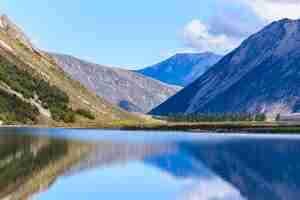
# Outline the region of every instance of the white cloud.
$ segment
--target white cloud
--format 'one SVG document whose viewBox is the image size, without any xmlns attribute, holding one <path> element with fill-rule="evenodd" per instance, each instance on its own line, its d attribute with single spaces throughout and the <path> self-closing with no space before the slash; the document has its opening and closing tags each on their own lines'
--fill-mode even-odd
<svg viewBox="0 0 300 200">
<path fill-rule="evenodd" d="M 187 46 L 194 48 L 200 51 L 210 51 L 218 53 L 225 53 L 237 46 L 240 42 L 238 39 L 229 37 L 227 35 L 223 34 L 213 34 L 212 31 L 211 27 L 207 24 L 204 23 L 199 20 L 195 19 L 195 20 L 190 21 L 183 29 L 181 33 L 184 41 Z"/>
<path fill-rule="evenodd" d="M 273 21 L 284 18 L 299 19 L 300 17 L 300 0 L 216 0 L 214 12 L 205 22 L 195 19 L 187 23 L 182 32 L 184 42 L 186 46 L 196 49 L 199 51 L 212 51 L 218 53 L 225 53 L 237 47 L 241 41 Z"/>
<path fill-rule="evenodd" d="M 300 7 L 300 1 L 298 0 L 242 0 L 244 1 L 249 5 L 258 16 L 268 21 L 269 22 L 280 19 L 285 18 L 297 19 L 300 18 L 300 11 L 299 13 Z"/>
</svg>

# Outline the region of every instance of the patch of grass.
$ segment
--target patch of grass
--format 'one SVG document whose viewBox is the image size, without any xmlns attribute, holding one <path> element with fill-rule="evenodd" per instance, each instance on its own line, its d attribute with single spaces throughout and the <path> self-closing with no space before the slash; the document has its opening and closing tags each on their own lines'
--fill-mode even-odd
<svg viewBox="0 0 300 200">
<path fill-rule="evenodd" d="M 116 128 L 129 127 L 133 126 L 134 127 L 140 127 L 141 125 L 142 124 L 134 120 L 115 120 L 113 121 L 112 121 L 110 125 L 112 126 L 110 127 Z"/>
<path fill-rule="evenodd" d="M 95 116 L 91 111 L 83 109 L 78 109 L 76 110 L 76 114 L 77 114 L 91 120 L 95 120 Z"/>
</svg>

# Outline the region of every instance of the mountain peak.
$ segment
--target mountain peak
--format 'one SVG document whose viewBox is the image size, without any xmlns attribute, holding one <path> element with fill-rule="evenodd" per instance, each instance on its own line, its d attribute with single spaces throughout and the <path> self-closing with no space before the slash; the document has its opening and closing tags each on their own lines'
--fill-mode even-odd
<svg viewBox="0 0 300 200">
<path fill-rule="evenodd" d="M 123 119 L 139 119 L 139 117 L 128 113 L 118 108 L 84 87 L 79 82 L 72 79 L 60 69 L 55 60 L 42 52 L 33 48 L 25 33 L 5 15 L 0 15 L 0 54 L 1 66 L 0 89 L 0 98 L 1 104 L 0 115 L 1 121 L 5 124 L 46 124 L 53 125 L 57 123 L 69 124 L 74 123 L 82 124 L 89 122 L 107 124 L 114 120 Z"/>
<path fill-rule="evenodd" d="M 282 19 L 281 19 L 277 21 L 274 22 L 277 23 L 275 22 L 279 23 L 289 23 L 295 21 L 297 21 L 289 18 L 284 18 Z"/>
<path fill-rule="evenodd" d="M 5 24 L 6 20 L 8 17 L 7 16 L 2 14 L 1 16 L 0 14 L 0 28 L 3 29 L 5 28 Z"/>
<path fill-rule="evenodd" d="M 8 30 L 13 28 L 15 29 L 21 29 L 19 28 L 18 28 L 16 24 L 11 21 L 13 20 L 10 20 L 8 16 L 4 14 L 3 13 L 0 17 L 0 27 L 2 31 L 8 31 Z M 22 30 L 18 30 L 20 31 Z"/>
<path fill-rule="evenodd" d="M 144 75 L 148 76 L 166 83 L 174 85 L 185 86 L 192 82 L 202 74 L 210 67 L 216 63 L 221 57 L 221 56 L 214 54 L 210 52 L 206 52 L 204 53 L 179 53 L 157 64 L 143 69 L 138 71 L 140 73 Z"/>
<path fill-rule="evenodd" d="M 0 31 L 4 32 L 11 38 L 16 39 L 23 43 L 24 45 L 30 49 L 33 49 L 33 46 L 30 40 L 26 35 L 21 28 L 16 25 L 7 15 L 3 14 L 0 17 Z"/>
<path fill-rule="evenodd" d="M 279 20 L 278 19 L 277 23 L 284 23 L 282 24 L 291 23 L 296 23 L 294 22 L 299 23 L 300 21 L 300 19 L 295 19 L 297 20 L 288 18 L 284 18 Z"/>
<path fill-rule="evenodd" d="M 300 65 L 299 61 L 300 57 L 300 20 L 283 19 L 272 23 L 257 33 L 251 36 L 247 39 L 236 49 L 225 56 L 212 68 L 191 84 L 177 94 L 155 109 L 150 113 L 161 115 L 172 113 L 220 113 L 243 112 L 260 112 L 265 113 L 272 117 L 279 113 L 300 112 Z"/>
<path fill-rule="evenodd" d="M 262 28 L 262 32 L 265 31 L 267 31 L 271 29 L 277 29 L 282 28 L 289 31 L 290 27 L 294 27 L 293 29 L 294 31 L 298 29 L 299 31 L 300 27 L 300 19 L 296 20 L 291 19 L 287 18 L 283 18 L 283 19 L 276 21 L 275 21 L 269 25 L 267 26 L 263 29 Z"/>
</svg>

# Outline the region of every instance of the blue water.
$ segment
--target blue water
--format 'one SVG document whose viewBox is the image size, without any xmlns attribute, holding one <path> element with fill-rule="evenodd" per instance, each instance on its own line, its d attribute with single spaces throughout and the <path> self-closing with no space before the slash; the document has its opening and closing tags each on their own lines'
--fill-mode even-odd
<svg viewBox="0 0 300 200">
<path fill-rule="evenodd" d="M 31 199 L 36 200 L 70 199 L 75 200 L 87 199 L 92 200 L 104 199 L 153 200 L 225 200 L 260 199 L 274 200 L 281 199 L 297 199 L 300 195 L 300 137 L 289 135 L 257 135 L 223 134 L 218 135 L 204 134 L 195 134 L 175 132 L 135 132 L 125 131 L 83 130 L 75 129 L 71 130 L 61 129 L 18 129 L 13 132 L 24 135 L 44 136 L 96 144 L 100 149 L 90 153 L 89 157 L 74 166 L 66 173 L 57 178 L 55 182 L 45 191 L 34 195 Z M 103 148 L 103 145 L 109 145 L 110 148 Z"/>
</svg>

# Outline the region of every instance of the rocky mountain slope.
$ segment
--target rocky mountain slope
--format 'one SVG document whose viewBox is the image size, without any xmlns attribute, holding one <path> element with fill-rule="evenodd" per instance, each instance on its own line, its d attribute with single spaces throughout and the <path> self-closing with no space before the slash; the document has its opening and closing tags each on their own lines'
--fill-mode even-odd
<svg viewBox="0 0 300 200">
<path fill-rule="evenodd" d="M 274 117 L 278 113 L 283 113 L 298 112 L 300 109 L 300 61 L 300 20 L 295 20 L 284 19 L 276 22 L 269 25 L 259 32 L 253 35 L 246 40 L 236 49 L 224 57 L 208 71 L 194 82 L 151 112 L 152 114 L 163 115 L 169 113 L 209 113 L 242 112 L 260 112 L 267 113 L 270 117 Z"/>
<path fill-rule="evenodd" d="M 186 86 L 202 75 L 206 71 L 213 65 L 220 60 L 222 56 L 211 53 L 184 53 L 180 54 L 177 54 L 170 58 L 164 61 L 153 66 L 148 67 L 144 69 L 136 71 L 146 76 L 148 76 L 166 83 L 175 85 Z"/>
<path fill-rule="evenodd" d="M 61 68 L 73 78 L 79 81 L 88 88 L 96 92 L 99 96 L 103 97 L 108 101 L 128 111 L 135 112 L 141 112 L 146 113 L 163 102 L 168 98 L 178 92 L 181 88 L 176 86 L 172 86 L 134 72 L 122 69 L 106 67 L 104 66 L 95 64 L 70 56 L 58 54 L 50 54 L 56 61 Z"/>
<path fill-rule="evenodd" d="M 73 80 L 58 67 L 54 60 L 33 46 L 28 38 L 19 27 L 9 20 L 7 16 L 4 15 L 0 17 L 0 122 L 6 124 L 16 123 L 29 124 L 50 124 L 58 122 L 68 123 L 97 121 L 103 123 L 116 119 L 136 118 L 136 117 L 118 109 L 85 88 L 78 82 Z"/>
</svg>

